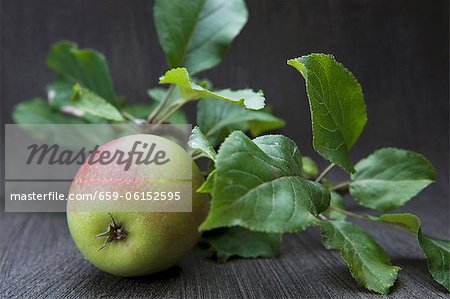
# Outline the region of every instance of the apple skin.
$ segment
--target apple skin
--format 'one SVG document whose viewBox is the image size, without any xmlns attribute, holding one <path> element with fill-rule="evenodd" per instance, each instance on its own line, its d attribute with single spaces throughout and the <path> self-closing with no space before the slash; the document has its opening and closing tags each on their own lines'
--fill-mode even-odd
<svg viewBox="0 0 450 299">
<path fill-rule="evenodd" d="M 67 201 L 67 218 L 69 230 L 76 245 L 85 258 L 98 268 L 113 275 L 128 277 L 152 274 L 166 269 L 176 264 L 178 260 L 198 242 L 200 235 L 198 228 L 206 217 L 209 207 L 209 199 L 207 195 L 196 192 L 204 180 L 198 168 L 184 149 L 172 142 L 157 136 L 140 134 L 120 138 L 108 143 L 100 148 L 100 152 L 104 150 L 129 149 L 131 143 L 137 140 L 150 143 L 157 140 L 159 144 L 164 143 L 166 152 L 171 159 L 171 163 L 157 166 L 147 165 L 134 165 L 126 173 L 122 167 L 103 166 L 83 164 L 80 168 L 73 182 L 69 193 L 93 193 L 97 191 L 112 191 L 122 193 L 132 191 L 158 191 L 158 183 L 135 184 L 112 182 L 80 183 L 76 179 L 84 178 L 121 177 L 128 176 L 180 178 L 191 170 L 187 163 L 192 164 L 192 191 L 192 212 L 156 212 L 140 211 L 137 205 L 135 211 L 128 209 L 122 209 L 124 204 L 133 205 L 134 201 L 128 202 L 121 200 L 107 202 L 111 217 L 105 209 L 104 202 L 100 209 L 96 209 L 96 203 L 81 201 Z M 107 237 L 95 238 L 98 234 L 105 232 L 112 221 L 111 215 L 117 224 L 122 226 L 128 234 L 122 239 L 113 241 L 99 251 Z"/>
</svg>

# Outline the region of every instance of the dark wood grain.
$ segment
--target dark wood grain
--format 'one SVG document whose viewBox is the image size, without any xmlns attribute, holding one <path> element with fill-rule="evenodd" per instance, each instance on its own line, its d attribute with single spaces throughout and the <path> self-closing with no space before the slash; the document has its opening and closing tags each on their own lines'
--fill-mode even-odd
<svg viewBox="0 0 450 299">
<path fill-rule="evenodd" d="M 218 68 L 204 73 L 219 87 L 250 87 L 263 89 L 276 114 L 287 120 L 287 127 L 280 131 L 296 140 L 302 152 L 316 158 L 311 148 L 310 120 L 303 81 L 296 72 L 285 65 L 286 59 L 313 52 L 332 53 L 353 72 L 362 84 L 368 109 L 369 121 L 363 135 L 352 152 L 354 162 L 379 147 L 396 146 L 421 152 L 431 160 L 438 170 L 438 181 L 400 211 L 412 211 L 423 219 L 425 233 L 449 239 L 449 52 L 448 1 L 374 0 L 252 0 L 247 2 L 251 19 Z M 182 260 L 179 266 L 155 276 L 132 279 L 114 277 L 96 270 L 79 255 L 71 240 L 62 214 L 0 214 L 0 297 L 36 297 L 79 298 L 117 297 L 248 298 L 274 297 L 283 298 L 371 298 L 380 297 L 356 286 L 339 255 L 322 248 L 318 231 L 314 229 L 284 237 L 281 258 L 273 260 L 234 260 L 221 266 L 208 259 L 206 251 L 197 248 Z M 109 61 L 117 92 L 135 102 L 147 102 L 146 89 L 156 84 L 158 78 L 166 69 L 163 53 L 158 45 L 152 21 L 152 1 L 89 0 L 1 0 L 0 40 L 1 50 L 0 83 L 1 123 L 11 123 L 10 114 L 14 105 L 23 100 L 45 95 L 43 86 L 54 76 L 44 65 L 46 53 L 51 43 L 63 39 L 73 40 L 83 47 L 96 48 L 105 54 Z M 442 288 L 427 274 L 425 261 L 413 237 L 386 226 L 362 224 L 389 252 L 394 262 L 403 268 L 392 294 L 393 298 L 429 298 L 448 297 Z M 194 105 L 187 108 L 190 119 L 194 120 Z M 333 173 L 334 178 L 342 177 L 343 173 Z"/>
<path fill-rule="evenodd" d="M 209 253 L 199 248 L 192 250 L 177 266 L 157 275 L 137 278 L 120 278 L 101 272 L 84 260 L 78 252 L 70 239 L 63 214 L 8 214 L 3 216 L 3 229 L 1 234 L 0 271 L 0 297 L 12 297 L 35 298 L 46 297 L 69 298 L 97 298 L 101 297 L 134 298 L 277 298 L 377 298 L 381 296 L 369 292 L 357 286 L 337 253 L 326 251 L 321 245 L 319 233 L 315 228 L 299 234 L 288 235 L 284 238 L 281 257 L 277 259 L 241 260 L 232 260 L 225 264 L 218 264 L 208 258 Z M 385 226 L 380 225 L 368 229 L 382 244 L 391 255 L 393 262 L 403 268 L 391 295 L 392 298 L 448 298 L 443 288 L 433 281 L 426 271 L 426 264 L 413 237 Z"/>
</svg>

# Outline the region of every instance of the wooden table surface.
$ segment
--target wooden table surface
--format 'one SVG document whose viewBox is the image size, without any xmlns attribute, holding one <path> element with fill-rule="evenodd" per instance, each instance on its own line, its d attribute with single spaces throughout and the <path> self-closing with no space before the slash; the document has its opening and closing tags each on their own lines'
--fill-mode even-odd
<svg viewBox="0 0 450 299">
<path fill-rule="evenodd" d="M 372 298 L 381 297 L 357 286 L 337 252 L 329 252 L 322 247 L 318 230 L 314 228 L 297 234 L 286 235 L 283 240 L 281 257 L 274 259 L 234 259 L 224 264 L 218 264 L 209 258 L 210 254 L 207 250 L 197 247 L 181 260 L 179 265 L 159 274 L 138 278 L 125 278 L 115 277 L 96 269 L 79 254 L 70 237 L 66 223 L 65 215 L 61 213 L 2 213 L 1 217 L 0 244 L 0 298 L 37 298 L 51 297 L 58 298 L 97 298 L 101 297 L 134 298 L 145 297 L 154 298 Z M 391 294 L 392 298 L 449 298 L 444 288 L 437 284 L 426 271 L 426 263 L 414 237 L 401 231 L 382 224 L 377 225 L 360 222 L 380 243 L 389 253 L 394 264 L 399 265 L 402 269 Z M 426 199 L 448 197 L 448 190 L 438 185 L 431 188 L 401 211 L 413 211 L 422 217 L 425 231 L 438 237 L 448 237 L 448 201 L 436 201 L 437 205 L 426 204 Z"/>
</svg>

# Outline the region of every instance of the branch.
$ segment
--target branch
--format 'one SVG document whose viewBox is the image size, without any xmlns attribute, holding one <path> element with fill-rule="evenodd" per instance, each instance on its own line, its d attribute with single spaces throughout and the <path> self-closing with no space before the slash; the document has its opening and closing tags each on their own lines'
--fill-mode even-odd
<svg viewBox="0 0 450 299">
<path fill-rule="evenodd" d="M 158 106 L 154 109 L 147 119 L 148 124 L 149 123 L 154 123 L 152 122 L 156 119 L 155 118 L 162 109 L 167 101 L 168 101 L 175 88 L 174 84 L 173 86 L 172 84 L 168 89 L 163 99 L 159 102 Z"/>
<path fill-rule="evenodd" d="M 323 170 L 322 173 L 319 174 L 315 181 L 315 182 L 320 183 L 327 174 L 333 169 L 336 164 L 332 163 L 328 166 L 328 167 Z"/>
<path fill-rule="evenodd" d="M 340 194 L 344 194 L 349 192 L 350 181 L 347 181 L 337 184 L 330 188 L 331 191 L 334 191 Z"/>
</svg>

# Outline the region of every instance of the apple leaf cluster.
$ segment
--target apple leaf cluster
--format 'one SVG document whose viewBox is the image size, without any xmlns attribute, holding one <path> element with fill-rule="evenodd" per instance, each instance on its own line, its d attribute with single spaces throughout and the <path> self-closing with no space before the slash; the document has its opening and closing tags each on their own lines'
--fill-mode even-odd
<svg viewBox="0 0 450 299">
<path fill-rule="evenodd" d="M 324 248 L 339 251 L 353 278 L 362 286 L 379 294 L 387 294 L 395 282 L 400 268 L 392 264 L 386 252 L 369 234 L 348 219 L 354 217 L 389 224 L 414 234 L 428 262 L 429 271 L 435 280 L 450 291 L 450 242 L 424 235 L 418 217 L 412 214 L 383 214 L 379 216 L 356 214 L 345 209 L 343 195 L 349 195 L 364 207 L 385 213 L 402 206 L 435 180 L 436 175 L 433 167 L 428 160 L 419 154 L 407 150 L 391 148 L 380 149 L 354 165 L 350 158 L 350 151 L 360 136 L 367 122 L 366 107 L 361 86 L 352 74 L 331 55 L 316 53 L 288 60 L 287 64 L 298 70 L 305 81 L 312 122 L 313 145 L 316 152 L 332 164 L 320 174 L 314 160 L 302 155 L 294 141 L 283 135 L 261 135 L 286 125 L 283 120 L 273 115 L 265 105 L 266 100 L 262 91 L 246 87 L 237 90 L 215 89 L 210 81 L 198 79 L 192 76 L 217 66 L 224 57 L 231 43 L 243 28 L 249 18 L 244 0 L 157 0 L 153 9 L 156 32 L 170 68 L 158 81 L 164 86 L 148 89 L 149 102 L 137 104 L 131 103 L 116 95 L 105 56 L 94 49 L 79 49 L 76 44 L 66 41 L 58 42 L 51 47 L 47 59 L 47 66 L 56 73 L 56 80 L 46 85 L 47 99 L 37 98 L 19 104 L 14 108 L 13 117 L 17 123 L 102 123 L 106 122 L 163 123 L 186 123 L 187 119 L 182 109 L 187 102 L 197 101 L 196 125 L 190 139 L 193 159 L 208 158 L 210 165 L 206 181 L 197 192 L 210 193 L 211 207 L 208 217 L 200 226 L 204 239 L 216 253 L 219 261 L 224 262 L 231 257 L 255 258 L 260 257 L 274 257 L 280 254 L 280 243 L 284 233 L 299 232 L 310 226 L 320 226 Z M 347 182 L 331 182 L 325 177 L 336 165 L 350 174 Z"/>
</svg>

